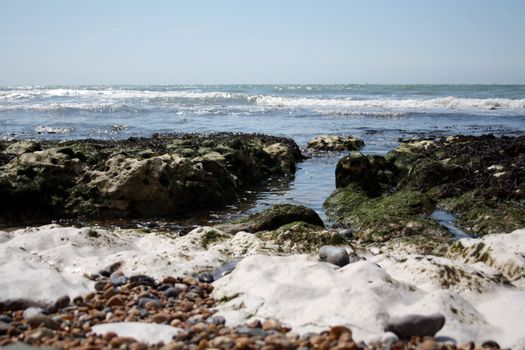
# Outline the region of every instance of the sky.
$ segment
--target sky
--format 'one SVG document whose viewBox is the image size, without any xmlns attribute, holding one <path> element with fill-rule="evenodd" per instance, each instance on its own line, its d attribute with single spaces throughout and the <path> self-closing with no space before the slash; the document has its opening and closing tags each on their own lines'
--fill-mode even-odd
<svg viewBox="0 0 525 350">
<path fill-rule="evenodd" d="M 0 0 L 0 85 L 171 84 L 382 83 L 386 84 L 423 83 L 525 84 L 525 0 L 441 0 L 437 1 L 405 0 L 296 0 L 223 0 L 160 1 L 106 0 L 73 1 L 67 0 Z"/>
</svg>

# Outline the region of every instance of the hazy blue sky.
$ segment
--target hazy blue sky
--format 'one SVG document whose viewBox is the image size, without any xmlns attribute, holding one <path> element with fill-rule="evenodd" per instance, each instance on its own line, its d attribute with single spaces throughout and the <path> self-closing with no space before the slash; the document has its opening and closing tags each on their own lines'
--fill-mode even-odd
<svg viewBox="0 0 525 350">
<path fill-rule="evenodd" d="M 446 0 L 432 1 L 412 0 L 356 1 L 346 0 L 290 1 L 284 0 L 240 1 L 142 1 L 0 0 L 0 85 L 29 84 L 117 84 L 140 83 L 166 84 L 189 83 L 489 83 L 525 83 L 525 0 Z"/>
</svg>

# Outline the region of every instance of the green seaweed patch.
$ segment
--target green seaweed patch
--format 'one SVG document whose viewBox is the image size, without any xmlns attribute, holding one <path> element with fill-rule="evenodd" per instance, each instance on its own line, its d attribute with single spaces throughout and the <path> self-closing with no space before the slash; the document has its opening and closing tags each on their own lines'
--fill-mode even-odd
<svg viewBox="0 0 525 350">
<path fill-rule="evenodd" d="M 457 214 L 456 224 L 467 233 L 481 235 L 510 232 L 525 226 L 525 201 L 504 199 L 493 196 L 488 196 L 483 190 L 476 190 L 465 193 L 461 196 L 448 199 L 442 202 L 445 209 Z"/>
<path fill-rule="evenodd" d="M 347 240 L 338 233 L 334 231 L 330 231 L 323 229 L 318 226 L 298 221 L 280 227 L 279 229 L 271 231 L 262 231 L 256 234 L 260 239 L 273 242 L 280 247 L 281 253 L 308 253 L 317 251 L 322 245 L 348 245 Z"/>
<path fill-rule="evenodd" d="M 241 294 L 237 293 L 236 294 L 230 295 L 226 295 L 221 298 L 217 301 L 218 304 L 222 304 L 227 303 L 232 300 L 236 299 Z"/>
<path fill-rule="evenodd" d="M 230 238 L 228 237 L 231 237 L 218 231 L 213 229 L 205 232 L 200 241 L 201 245 L 204 249 L 208 249 L 208 245 Z"/>
</svg>

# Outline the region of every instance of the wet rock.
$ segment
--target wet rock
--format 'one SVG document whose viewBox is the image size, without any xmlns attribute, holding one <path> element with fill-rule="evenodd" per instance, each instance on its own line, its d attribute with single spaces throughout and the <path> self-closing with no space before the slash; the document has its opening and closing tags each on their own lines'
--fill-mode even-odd
<svg viewBox="0 0 525 350">
<path fill-rule="evenodd" d="M 348 253 L 345 248 L 341 247 L 331 246 L 322 246 L 319 251 L 319 257 L 321 261 L 324 261 L 341 267 L 349 264 L 349 257 Z"/>
<path fill-rule="evenodd" d="M 136 275 L 130 277 L 130 283 L 137 285 L 144 285 L 152 287 L 154 287 L 156 286 L 156 282 L 155 281 L 152 277 L 144 275 Z"/>
<path fill-rule="evenodd" d="M 494 350 L 496 349 L 500 349 L 500 347 L 498 343 L 492 340 L 489 340 L 482 343 L 481 347 L 485 349 L 490 349 Z"/>
<path fill-rule="evenodd" d="M 307 148 L 311 150 L 324 151 L 346 151 L 344 150 L 354 151 L 359 149 L 365 145 L 363 141 L 355 137 L 351 136 L 322 135 L 315 137 L 308 142 Z"/>
<path fill-rule="evenodd" d="M 301 221 L 313 225 L 324 227 L 324 223 L 316 212 L 312 209 L 301 205 L 279 204 L 263 211 L 252 215 L 243 220 L 247 223 L 250 223 L 254 232 L 266 230 L 274 230 L 284 225 L 299 221 Z"/>
<path fill-rule="evenodd" d="M 336 167 L 336 187 L 339 188 L 345 187 L 350 184 L 355 184 L 369 195 L 377 195 L 380 191 L 380 185 L 375 175 L 376 171 L 374 165 L 367 156 L 359 152 L 351 152 L 350 155 L 344 157 L 339 160 Z"/>
<path fill-rule="evenodd" d="M 424 337 L 427 336 L 433 336 L 445 325 L 445 317 L 439 313 L 427 315 L 428 316 L 418 315 L 408 315 L 403 317 L 391 319 L 385 329 L 386 332 L 392 332 L 402 339 L 409 339 L 414 336 Z"/>
<path fill-rule="evenodd" d="M 272 136 L 218 133 L 204 136 L 194 134 L 184 135 L 155 135 L 150 138 L 134 138 L 119 141 L 81 140 L 64 142 L 46 141 L 40 143 L 41 151 L 31 143 L 2 142 L 4 152 L 0 160 L 0 194 L 3 200 L 0 204 L 0 224 L 28 223 L 59 218 L 86 217 L 90 218 L 149 217 L 169 216 L 192 213 L 205 210 L 222 208 L 235 201 L 248 189 L 258 188 L 269 177 L 289 175 L 295 171 L 295 163 L 302 159 L 301 151 L 292 140 Z"/>
<path fill-rule="evenodd" d="M 212 274 L 207 272 L 205 272 L 198 275 L 198 280 L 201 282 L 208 283 L 212 283 L 214 280 L 214 278 Z"/>
</svg>

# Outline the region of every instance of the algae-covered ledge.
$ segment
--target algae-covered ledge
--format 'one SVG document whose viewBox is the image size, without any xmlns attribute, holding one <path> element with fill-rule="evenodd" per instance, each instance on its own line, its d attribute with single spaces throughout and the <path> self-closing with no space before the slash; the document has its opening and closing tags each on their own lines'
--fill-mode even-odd
<svg viewBox="0 0 525 350">
<path fill-rule="evenodd" d="M 256 188 L 271 177 L 290 177 L 295 171 L 295 164 L 303 158 L 299 149 L 292 139 L 255 134 L 216 133 L 207 135 L 191 134 L 172 134 L 112 141 L 94 140 L 82 140 L 62 142 L 50 141 L 0 141 L 0 195 L 2 199 L 0 206 L 0 224 L 32 223 L 64 218 L 167 217 L 220 208 L 238 200 L 243 191 L 249 188 Z"/>
<path fill-rule="evenodd" d="M 448 232 L 429 216 L 437 207 L 456 214 L 456 224 L 467 233 L 479 235 L 506 232 L 525 227 L 525 137 L 497 137 L 486 135 L 482 136 L 461 136 L 405 141 L 385 156 L 368 156 L 356 151 L 339 160 L 336 171 L 336 189 L 324 204 L 328 214 L 338 225 L 351 229 L 355 238 L 363 242 L 384 242 L 394 239 L 401 239 L 409 243 L 426 242 L 423 248 L 425 252 L 444 253 L 446 245 L 439 244 L 447 241 Z"/>
</svg>

